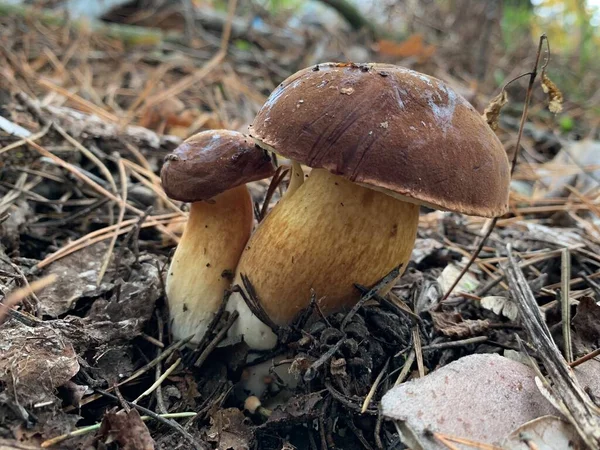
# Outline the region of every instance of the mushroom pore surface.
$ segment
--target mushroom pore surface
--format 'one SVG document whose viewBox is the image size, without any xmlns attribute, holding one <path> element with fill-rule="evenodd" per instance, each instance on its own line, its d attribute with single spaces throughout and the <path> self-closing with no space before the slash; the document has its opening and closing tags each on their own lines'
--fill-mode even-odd
<svg viewBox="0 0 600 450">
<path fill-rule="evenodd" d="M 400 263 L 406 265 L 410 257 L 416 236 L 419 213 L 419 205 L 401 201 L 383 193 L 356 184 L 322 169 L 314 169 L 304 183 L 290 196 L 285 198 L 270 212 L 250 239 L 239 262 L 235 283 L 241 285 L 241 274 L 248 276 L 267 315 L 278 325 L 288 325 L 298 313 L 309 305 L 312 288 L 320 300 L 319 304 L 324 314 L 351 308 L 359 298 L 359 291 L 354 287 L 354 283 L 371 286 Z M 250 348 L 263 349 L 274 347 L 276 338 L 269 328 L 254 317 L 239 294 L 233 294 L 227 308 L 239 310 L 240 315 L 229 334 L 243 334 Z"/>
<path fill-rule="evenodd" d="M 189 218 L 180 242 L 174 254 L 166 282 L 166 289 L 172 326 L 173 335 L 176 340 L 183 339 L 195 334 L 191 342 L 196 343 L 202 338 L 209 324 L 220 305 L 226 289 L 230 287 L 232 277 L 241 254 L 250 236 L 253 224 L 253 214 L 251 197 L 246 186 L 242 185 L 217 195 L 209 201 L 200 201 L 192 203 Z"/>
</svg>

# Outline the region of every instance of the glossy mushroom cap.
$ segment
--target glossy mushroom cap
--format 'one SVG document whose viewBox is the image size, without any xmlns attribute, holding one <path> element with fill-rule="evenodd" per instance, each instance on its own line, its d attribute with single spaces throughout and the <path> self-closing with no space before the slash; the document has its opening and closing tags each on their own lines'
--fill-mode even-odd
<svg viewBox="0 0 600 450">
<path fill-rule="evenodd" d="M 163 188 L 168 196 L 173 199 L 186 202 L 194 202 L 209 199 L 225 191 L 250 182 L 270 177 L 274 174 L 275 168 L 269 155 L 243 134 L 237 132 L 225 130 L 211 130 L 196 134 L 186 140 L 165 158 L 165 162 L 161 171 L 161 177 Z"/>
<path fill-rule="evenodd" d="M 507 211 L 510 175 L 509 162 L 502 144 L 481 116 L 468 102 L 440 80 L 397 66 L 382 64 L 348 64 L 326 63 L 299 71 L 287 79 L 274 91 L 258 113 L 251 128 L 251 136 L 263 147 L 313 168 L 322 168 L 355 182 L 410 202 L 423 204 L 440 209 L 487 217 L 502 215 Z"/>
</svg>

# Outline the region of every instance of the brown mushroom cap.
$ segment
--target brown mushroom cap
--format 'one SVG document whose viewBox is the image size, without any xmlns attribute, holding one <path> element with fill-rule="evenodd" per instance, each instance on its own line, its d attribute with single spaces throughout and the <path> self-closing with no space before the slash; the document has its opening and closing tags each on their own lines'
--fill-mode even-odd
<svg viewBox="0 0 600 450">
<path fill-rule="evenodd" d="M 355 182 L 410 202 L 424 204 L 440 209 L 487 217 L 502 215 L 507 211 L 510 175 L 509 162 L 502 144 L 481 116 L 468 102 L 440 80 L 405 68 L 384 64 L 348 64 L 326 63 L 299 71 L 284 81 L 271 95 L 259 112 L 251 127 L 251 135 L 263 147 L 313 168 L 322 168 Z"/>
<path fill-rule="evenodd" d="M 165 162 L 161 171 L 161 177 L 163 188 L 168 196 L 173 199 L 186 202 L 193 202 L 209 199 L 225 191 L 246 183 L 270 177 L 274 174 L 275 168 L 269 155 L 243 134 L 237 132 L 225 130 L 211 130 L 198 133 L 187 139 L 165 158 Z"/>
</svg>

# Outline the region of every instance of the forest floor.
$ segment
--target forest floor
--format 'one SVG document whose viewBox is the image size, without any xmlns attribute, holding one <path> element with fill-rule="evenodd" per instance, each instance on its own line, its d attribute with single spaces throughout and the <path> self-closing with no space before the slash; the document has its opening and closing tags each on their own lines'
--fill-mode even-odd
<svg viewBox="0 0 600 450">
<path fill-rule="evenodd" d="M 205 129 L 245 130 L 272 90 L 294 71 L 324 61 L 382 61 L 405 65 L 445 80 L 481 112 L 499 89 L 488 76 L 471 75 L 482 65 L 504 65 L 512 76 L 532 70 L 537 43 L 523 46 L 518 55 L 497 56 L 501 49 L 489 47 L 492 63 L 477 56 L 475 66 L 456 53 L 456 47 L 428 44 L 416 33 L 396 43 L 342 27 L 291 29 L 280 19 L 265 20 L 258 32 L 247 25 L 250 20 L 224 13 L 202 18 L 203 27 L 191 27 L 170 7 L 152 12 L 123 9 L 110 15 L 111 24 L 92 25 L 45 12 L 14 9 L 0 15 L 0 419 L 0 449 L 61 448 L 101 449 L 200 448 L 236 449 L 403 448 L 411 432 L 427 448 L 496 448 L 477 443 L 478 427 L 496 435 L 477 420 L 488 413 L 503 436 L 536 417 L 552 415 L 543 425 L 569 440 L 593 442 L 600 391 L 600 361 L 594 359 L 600 344 L 600 190 L 600 142 L 595 140 L 595 120 L 581 106 L 566 99 L 563 106 L 574 126 L 568 126 L 547 110 L 547 97 L 536 82 L 513 177 L 509 213 L 500 218 L 470 270 L 447 299 L 443 297 L 491 224 L 489 220 L 423 209 L 412 261 L 390 295 L 383 299 L 364 289 L 369 298 L 357 312 L 336 314 L 302 329 L 292 326 L 285 344 L 251 362 L 246 344 L 217 347 L 226 314 L 196 350 L 171 340 L 164 291 L 165 270 L 187 217 L 185 205 L 166 199 L 158 175 L 164 156 L 189 135 Z M 272 369 L 262 407 L 253 413 L 244 409 L 243 381 L 258 363 L 271 361 L 292 369 L 297 380 L 289 387 Z M 514 154 L 527 85 L 525 78 L 512 86 L 496 132 L 510 155 Z M 439 418 L 438 386 L 417 384 L 437 373 L 445 373 L 445 418 Z M 521 390 L 540 404 L 534 410 L 507 399 L 503 389 Z M 538 367 L 522 372 L 488 358 L 497 355 Z M 269 181 L 252 183 L 251 192 L 258 209 L 263 204 Z M 395 385 L 413 390 L 382 402 L 382 396 Z M 446 366 L 468 360 L 470 354 L 482 359 L 473 366 Z M 532 380 L 535 373 L 545 382 L 545 400 Z M 443 429 L 455 416 L 470 426 Z M 419 403 L 413 410 L 404 399 L 415 395 Z M 483 411 L 471 405 L 478 402 L 494 406 Z M 528 429 L 533 443 L 541 431 Z M 474 37 L 455 35 L 470 43 Z"/>
</svg>

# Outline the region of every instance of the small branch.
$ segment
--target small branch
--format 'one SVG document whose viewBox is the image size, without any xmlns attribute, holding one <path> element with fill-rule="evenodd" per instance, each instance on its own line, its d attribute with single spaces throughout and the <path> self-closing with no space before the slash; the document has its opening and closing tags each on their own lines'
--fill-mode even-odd
<svg viewBox="0 0 600 450">
<path fill-rule="evenodd" d="M 514 153 L 512 157 L 511 166 L 511 178 L 514 172 L 521 144 L 522 137 L 526 120 L 528 115 L 529 106 L 533 90 L 533 86 L 536 78 L 543 44 L 548 39 L 544 33 L 540 38 L 533 71 L 529 75 L 530 77 L 521 119 Z M 467 263 L 442 299 L 442 301 L 447 299 L 452 292 L 477 258 L 483 247 L 494 229 L 499 217 L 494 217 L 488 228 L 486 233 L 483 237 Z M 549 58 L 549 54 L 544 64 L 546 65 Z M 512 79 L 507 85 L 514 81 Z"/>
<path fill-rule="evenodd" d="M 545 367 L 552 385 L 538 372 L 538 378 L 542 381 L 544 389 L 555 398 L 555 404 L 574 426 L 581 437 L 589 447 L 596 450 L 600 449 L 600 419 L 595 410 L 597 409 L 579 383 L 573 372 L 559 351 L 545 322 L 539 307 L 523 273 L 514 259 L 510 246 L 507 246 L 508 262 L 501 266 L 508 279 L 512 295 L 519 307 L 519 311 L 522 324 L 532 348 L 536 350 L 536 355 Z"/>
</svg>

